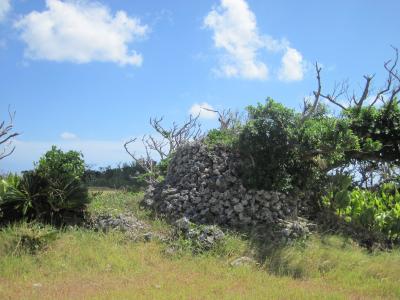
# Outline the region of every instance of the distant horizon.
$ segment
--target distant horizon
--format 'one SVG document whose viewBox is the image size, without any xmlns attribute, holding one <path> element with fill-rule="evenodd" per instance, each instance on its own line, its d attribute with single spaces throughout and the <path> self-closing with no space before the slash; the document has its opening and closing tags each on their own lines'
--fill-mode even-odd
<svg viewBox="0 0 400 300">
<path fill-rule="evenodd" d="M 318 62 L 322 67 L 322 80 L 324 91 L 331 91 L 336 81 L 348 80 L 352 90 L 359 92 L 364 81 L 363 74 L 375 74 L 374 88 L 378 90 L 385 82 L 384 62 L 394 57 L 391 45 L 400 48 L 399 19 L 400 1 L 390 0 L 378 2 L 370 0 L 324 2 L 313 0 L 307 2 L 246 0 L 165 1 L 94 1 L 56 0 L 30 1 L 0 0 L 0 121 L 8 122 L 8 107 L 16 111 L 14 130 L 22 134 L 13 141 L 16 148 L 12 155 L 0 161 L 0 172 L 18 172 L 31 169 L 36 161 L 54 144 L 64 150 L 82 151 L 86 164 L 103 167 L 132 162 L 122 146 L 126 140 L 152 133 L 148 118 L 164 116 L 164 123 L 167 128 L 173 121 L 180 123 L 192 114 L 201 113 L 200 120 L 205 130 L 218 126 L 216 114 L 200 108 L 244 110 L 246 106 L 262 102 L 269 96 L 291 108 L 300 109 L 303 98 L 311 95 L 317 84 L 313 63 Z M 132 148 L 138 153 L 143 153 L 143 148 L 138 141 Z"/>
</svg>

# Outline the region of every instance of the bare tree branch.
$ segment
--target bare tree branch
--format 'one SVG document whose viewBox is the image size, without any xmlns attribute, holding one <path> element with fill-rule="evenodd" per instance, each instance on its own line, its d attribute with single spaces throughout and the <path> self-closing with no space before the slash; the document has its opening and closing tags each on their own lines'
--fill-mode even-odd
<svg viewBox="0 0 400 300">
<path fill-rule="evenodd" d="M 370 86 L 372 79 L 373 81 L 374 75 L 370 76 L 365 75 L 363 76 L 366 81 L 362 95 L 358 101 L 357 100 L 356 101 L 354 96 L 354 100 L 354 101 L 357 107 L 360 108 L 362 107 L 364 101 L 368 98 L 369 94 Z"/>
<path fill-rule="evenodd" d="M 201 135 L 201 127 L 198 122 L 199 116 L 193 117 L 191 114 L 189 118 L 185 123 L 180 126 L 174 122 L 171 128 L 167 129 L 162 126 L 161 123 L 164 119 L 162 117 L 158 119 L 150 119 L 150 124 L 154 129 L 158 133 L 159 133 L 164 140 L 155 142 L 155 138 L 151 137 L 151 144 L 160 155 L 164 158 L 171 154 L 173 152 L 181 145 L 191 140 L 197 140 Z M 168 144 L 168 149 L 165 148 Z"/>
<path fill-rule="evenodd" d="M 317 84 L 318 86 L 316 91 L 313 91 L 314 99 L 314 100 L 312 104 L 305 98 L 303 100 L 303 106 L 304 104 L 302 116 L 303 120 L 307 119 L 307 118 L 312 116 L 315 112 L 320 100 L 322 86 L 321 88 L 321 75 L 320 77 L 321 70 L 321 66 L 320 68 L 317 62 L 315 64 L 316 77 L 317 79 Z"/>
<path fill-rule="evenodd" d="M 134 138 L 124 143 L 124 148 L 134 161 L 146 171 L 148 176 L 146 178 L 149 184 L 155 184 L 159 175 L 156 165 L 156 162 L 153 158 L 153 151 L 162 160 L 166 158 L 178 149 L 177 148 L 190 141 L 199 139 L 201 136 L 201 129 L 198 120 L 199 116 L 193 117 L 192 114 L 186 122 L 180 126 L 174 122 L 171 128 L 164 128 L 161 123 L 163 121 L 163 117 L 159 118 L 150 118 L 150 124 L 153 128 L 162 138 L 159 139 L 151 135 L 144 135 L 141 140 L 145 151 L 145 156 L 140 157 L 130 151 L 128 146 L 132 143 L 136 142 L 138 138 Z"/>
<path fill-rule="evenodd" d="M 389 103 L 391 104 L 399 93 L 400 91 L 400 80 L 397 68 L 398 59 L 398 49 L 392 46 L 395 52 L 395 56 L 394 60 L 389 60 L 384 63 L 384 67 L 388 74 L 387 77 L 385 86 L 377 93 L 374 99 L 369 106 L 370 108 L 374 106 L 379 99 L 382 103 L 387 103 L 384 98 L 390 93 Z M 394 81 L 397 81 L 397 85 L 394 84 Z"/>
<path fill-rule="evenodd" d="M 235 127 L 240 120 L 239 112 L 233 112 L 229 109 L 227 110 L 223 109 L 221 113 L 220 111 L 204 107 L 200 108 L 211 112 L 218 114 L 218 120 L 220 124 L 220 130 L 233 129 L 231 128 Z"/>
<path fill-rule="evenodd" d="M 15 146 L 11 147 L 12 141 L 16 136 L 20 135 L 20 133 L 14 132 L 12 132 L 14 126 L 13 123 L 16 112 L 11 112 L 9 106 L 8 111 L 9 117 L 9 121 L 6 125 L 5 121 L 1 122 L 0 127 L 0 147 L 2 147 L 2 150 L 0 154 L 0 160 L 9 156 L 14 152 L 15 148 Z"/>
<path fill-rule="evenodd" d="M 315 111 L 320 101 L 321 97 L 344 110 L 351 108 L 355 108 L 360 109 L 364 106 L 370 95 L 372 93 L 371 88 L 375 75 L 364 75 L 365 83 L 362 90 L 362 94 L 358 97 L 354 91 L 350 96 L 348 91 L 349 87 L 345 80 L 340 84 L 335 84 L 332 93 L 326 94 L 322 92 L 321 73 L 321 68 L 316 62 L 315 68 L 318 87 L 316 91 L 313 92 L 314 96 L 313 105 L 304 100 L 304 104 L 303 117 L 304 119 L 314 114 Z M 384 67 L 387 73 L 387 78 L 383 87 L 379 89 L 372 101 L 368 106 L 370 108 L 374 106 L 379 100 L 390 105 L 395 101 L 400 92 L 400 75 L 397 69 L 399 54 L 398 48 L 392 46 L 395 52 L 395 56 L 394 59 L 389 60 L 384 63 Z M 345 94 L 350 106 L 347 107 L 340 102 L 338 98 Z M 396 102 L 400 103 L 399 98 Z"/>
<path fill-rule="evenodd" d="M 336 83 L 333 90 L 331 94 L 327 94 L 327 95 L 321 93 L 320 96 L 325 99 L 339 107 L 343 110 L 347 110 L 347 109 L 344 105 L 339 102 L 338 98 L 347 92 L 348 88 L 347 83 L 348 82 L 344 81 L 340 84 Z"/>
<path fill-rule="evenodd" d="M 137 138 L 135 138 L 131 139 L 124 143 L 124 146 L 125 150 L 131 157 L 135 162 L 138 165 L 145 170 L 148 175 L 145 180 L 150 184 L 155 184 L 157 180 L 157 174 L 155 173 L 155 169 L 156 163 L 151 157 L 149 149 L 144 140 L 145 138 L 143 137 L 142 141 L 145 147 L 146 156 L 144 157 L 138 157 L 135 153 L 130 151 L 128 147 L 129 145 L 130 144 L 136 142 Z"/>
</svg>

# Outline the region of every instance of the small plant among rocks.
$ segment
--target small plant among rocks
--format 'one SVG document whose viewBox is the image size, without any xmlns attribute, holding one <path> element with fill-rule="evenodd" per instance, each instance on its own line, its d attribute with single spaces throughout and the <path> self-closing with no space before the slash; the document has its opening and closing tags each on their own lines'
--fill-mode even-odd
<svg viewBox="0 0 400 300">
<path fill-rule="evenodd" d="M 171 250 L 188 250 L 194 254 L 200 254 L 209 251 L 217 249 L 225 239 L 225 235 L 219 227 L 215 225 L 198 225 L 189 221 L 186 217 L 177 220 L 174 224 L 175 226 L 174 239 L 171 246 L 168 250 L 168 252 L 174 252 Z"/>
</svg>

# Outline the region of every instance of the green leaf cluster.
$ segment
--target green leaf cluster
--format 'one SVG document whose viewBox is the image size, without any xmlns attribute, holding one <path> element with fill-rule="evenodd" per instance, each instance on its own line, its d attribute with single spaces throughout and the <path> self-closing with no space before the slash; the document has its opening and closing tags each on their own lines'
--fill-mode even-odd
<svg viewBox="0 0 400 300">
<path fill-rule="evenodd" d="M 88 202 L 88 196 L 87 187 L 83 184 L 84 162 L 80 153 L 73 151 L 64 152 L 53 146 L 40 160 L 33 171 L 24 172 L 22 176 L 10 175 L 0 181 L 0 208 L 3 220 L 17 220 L 22 218 L 33 219 L 37 219 L 54 222 L 62 222 L 63 215 L 68 212 L 80 214 Z"/>
<path fill-rule="evenodd" d="M 239 136 L 239 147 L 243 160 L 243 177 L 249 187 L 271 190 L 290 191 L 294 189 L 307 189 L 314 185 L 325 175 L 327 171 L 345 162 L 345 152 L 351 150 L 357 151 L 359 147 L 358 137 L 351 131 L 349 121 L 329 115 L 326 110 L 321 110 L 319 114 L 310 118 L 306 118 L 300 113 L 286 107 L 270 98 L 265 103 L 247 107 L 249 118 Z"/>
<path fill-rule="evenodd" d="M 333 208 L 338 216 L 342 218 L 347 222 L 363 227 L 372 233 L 379 233 L 389 240 L 398 240 L 400 237 L 400 190 L 394 183 L 384 184 L 379 191 L 371 191 L 364 189 L 356 188 L 350 191 L 348 188 L 344 187 L 335 191 L 331 191 L 324 197 L 323 202 L 326 206 Z"/>
</svg>

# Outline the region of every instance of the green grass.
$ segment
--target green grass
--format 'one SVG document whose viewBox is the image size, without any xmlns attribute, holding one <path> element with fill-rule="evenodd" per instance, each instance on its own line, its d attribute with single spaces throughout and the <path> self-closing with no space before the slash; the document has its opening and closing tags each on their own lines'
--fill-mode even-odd
<svg viewBox="0 0 400 300">
<path fill-rule="evenodd" d="M 148 215 L 148 212 L 139 208 L 139 200 L 143 197 L 143 193 L 133 193 L 115 190 L 104 190 L 90 189 L 91 201 L 87 208 L 90 215 L 99 215 L 104 214 L 111 215 L 115 215 L 126 212 L 130 212 L 134 214 L 139 217 L 144 217 Z"/>
<path fill-rule="evenodd" d="M 133 242 L 124 234 L 117 232 L 102 233 L 80 228 L 67 228 L 59 231 L 49 226 L 21 223 L 0 230 L 0 299 L 322 299 L 372 299 L 381 298 L 400 299 L 400 251 L 368 253 L 350 240 L 337 236 L 315 236 L 304 242 L 273 251 L 258 265 L 253 266 L 231 267 L 229 262 L 241 256 L 256 256 L 261 250 L 244 237 L 234 233 L 229 233 L 225 242 L 212 251 L 196 255 L 183 246 L 174 254 L 166 252 L 170 244 L 156 240 L 149 242 Z M 170 230 L 165 222 L 152 218 L 149 213 L 140 209 L 137 203 L 140 196 L 127 193 L 115 192 L 96 196 L 89 209 L 93 213 L 104 213 L 108 207 L 114 211 L 133 211 L 151 226 L 153 231 L 164 232 Z"/>
</svg>

